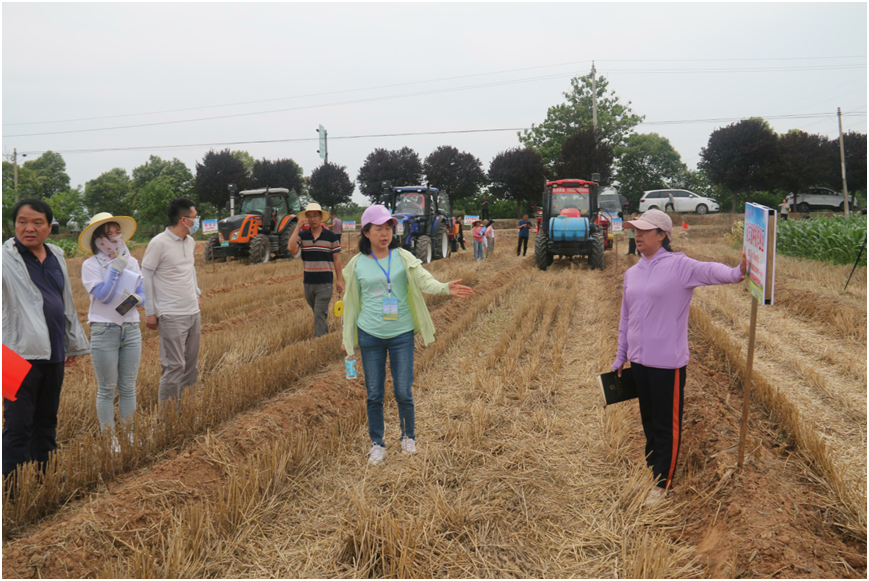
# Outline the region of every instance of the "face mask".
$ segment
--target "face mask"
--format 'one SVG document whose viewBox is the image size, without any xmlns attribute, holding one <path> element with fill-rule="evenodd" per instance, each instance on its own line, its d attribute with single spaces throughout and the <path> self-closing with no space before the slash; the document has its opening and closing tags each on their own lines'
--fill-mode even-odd
<svg viewBox="0 0 869 581">
<path fill-rule="evenodd" d="M 112 237 L 101 237 L 96 239 L 96 245 L 102 254 L 104 254 L 113 259 L 117 257 L 120 252 L 125 248 L 122 235 L 117 235 Z"/>
<path fill-rule="evenodd" d="M 193 225 L 189 227 L 188 227 L 190 235 L 194 235 L 198 230 L 200 225 L 200 218 L 198 217 L 194 219 L 193 220 Z M 191 218 L 185 218 L 189 220 Z"/>
</svg>

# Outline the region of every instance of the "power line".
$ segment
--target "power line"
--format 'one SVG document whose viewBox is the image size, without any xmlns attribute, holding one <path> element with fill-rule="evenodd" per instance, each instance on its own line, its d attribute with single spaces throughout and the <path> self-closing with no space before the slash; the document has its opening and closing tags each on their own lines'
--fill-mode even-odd
<svg viewBox="0 0 869 581">
<path fill-rule="evenodd" d="M 585 60 L 504 70 L 498 71 L 455 76 L 432 79 L 334 91 L 247 101 L 145 112 L 44 121 L 4 123 L 3 127 L 89 121 L 151 115 L 254 104 L 313 97 L 398 87 L 416 84 L 430 83 L 501 74 L 590 63 L 591 59 Z M 597 62 L 696 62 L 787 61 L 826 60 L 863 58 L 867 55 L 848 55 L 846 56 L 811 57 L 784 57 L 780 58 L 772 57 L 705 59 L 604 59 Z"/>
<path fill-rule="evenodd" d="M 396 99 L 515 84 L 579 75 L 582 73 L 558 73 L 542 76 L 519 79 L 506 80 L 458 87 L 445 88 L 386 96 L 373 97 L 329 103 L 233 114 L 177 120 L 118 126 L 23 134 L 4 135 L 3 138 L 25 137 L 94 132 L 178 124 L 253 116 L 341 105 L 362 103 Z M 865 69 L 865 64 L 843 65 L 794 67 L 767 67 L 732 69 L 619 69 L 608 71 L 608 75 L 614 73 L 646 74 L 689 73 L 777 72 L 788 72 L 849 69 L 858 68 Z"/>
<path fill-rule="evenodd" d="M 51 150 L 57 153 L 65 154 L 88 153 L 98 153 L 128 151 L 186 149 L 208 147 L 222 147 L 246 145 L 311 142 L 318 141 L 318 137 L 263 140 L 233 141 L 186 144 L 171 144 L 159 145 L 63 150 Z M 507 128 L 473 129 L 374 134 L 341 136 L 330 136 L 330 140 L 350 140 L 398 137 L 486 133 L 517 131 L 522 131 L 530 129 L 529 127 L 512 127 Z M 735 121 L 746 119 L 746 117 L 722 117 L 716 118 L 643 122 L 644 125 L 669 125 L 699 123 L 713 123 Z M 836 113 L 818 113 L 812 114 L 756 116 L 767 120 L 786 119 L 797 119 L 830 118 L 835 117 Z M 866 111 L 843 112 L 843 116 L 855 117 L 860 116 L 866 116 Z M 44 151 L 26 151 L 27 154 L 40 154 Z"/>
</svg>

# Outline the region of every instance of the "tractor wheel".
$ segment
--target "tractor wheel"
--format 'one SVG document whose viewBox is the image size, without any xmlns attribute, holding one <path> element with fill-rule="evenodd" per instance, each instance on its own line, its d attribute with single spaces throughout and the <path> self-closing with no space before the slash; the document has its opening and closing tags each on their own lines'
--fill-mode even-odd
<svg viewBox="0 0 869 581">
<path fill-rule="evenodd" d="M 450 240 L 449 240 L 447 224 L 442 221 L 436 229 L 434 236 L 432 240 L 434 246 L 433 251 L 433 259 L 436 260 L 446 258 L 448 258 L 450 254 Z"/>
<path fill-rule="evenodd" d="M 416 245 L 414 251 L 415 256 L 425 264 L 428 264 L 432 262 L 433 255 L 432 246 L 432 240 L 430 236 L 419 236 L 416 241 Z"/>
<path fill-rule="evenodd" d="M 803 213 L 809 213 L 810 209 L 810 207 L 808 203 L 804 202 L 797 204 L 797 211 Z"/>
<path fill-rule="evenodd" d="M 251 264 L 268 263 L 271 258 L 271 246 L 268 237 L 263 234 L 257 234 L 250 243 L 250 248 L 249 252 Z"/>
<path fill-rule="evenodd" d="M 214 247 L 219 246 L 219 236 L 215 235 L 215 236 L 210 237 L 206 243 L 204 251 L 205 261 L 207 262 L 211 262 L 214 260 L 213 251 Z"/>
<path fill-rule="evenodd" d="M 537 234 L 535 241 L 535 247 L 534 251 L 535 255 L 535 265 L 541 270 L 545 271 L 552 263 L 554 258 L 553 257 L 549 250 L 549 241 L 545 233 L 542 231 Z"/>
<path fill-rule="evenodd" d="M 289 241 L 293 231 L 294 231 L 297 223 L 297 219 L 291 219 L 283 231 L 279 233 L 278 239 L 279 241 L 279 247 L 276 252 L 277 257 L 293 258 L 293 254 L 288 249 Z"/>
<path fill-rule="evenodd" d="M 591 251 L 588 257 L 588 263 L 591 268 L 601 270 L 604 268 L 604 260 L 605 250 L 603 236 L 601 232 L 596 232 L 592 237 Z"/>
</svg>

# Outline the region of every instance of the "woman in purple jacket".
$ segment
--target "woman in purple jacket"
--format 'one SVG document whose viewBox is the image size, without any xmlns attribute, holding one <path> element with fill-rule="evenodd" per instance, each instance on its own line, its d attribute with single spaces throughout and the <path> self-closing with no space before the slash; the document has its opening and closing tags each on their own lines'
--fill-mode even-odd
<svg viewBox="0 0 869 581">
<path fill-rule="evenodd" d="M 635 230 L 636 247 L 642 258 L 625 272 L 617 357 L 612 369 L 619 374 L 629 360 L 637 389 L 641 417 L 646 440 L 646 459 L 657 481 L 657 487 L 652 490 L 646 503 L 655 504 L 663 500 L 671 485 L 680 446 L 686 369 L 689 360 L 688 339 L 688 318 L 693 289 L 700 286 L 734 283 L 744 280 L 747 264 L 745 256 L 738 267 L 729 267 L 719 263 L 698 261 L 671 250 L 669 240 L 672 230 L 672 219 L 661 210 L 648 210 L 637 220 L 626 222 L 623 227 Z"/>
</svg>

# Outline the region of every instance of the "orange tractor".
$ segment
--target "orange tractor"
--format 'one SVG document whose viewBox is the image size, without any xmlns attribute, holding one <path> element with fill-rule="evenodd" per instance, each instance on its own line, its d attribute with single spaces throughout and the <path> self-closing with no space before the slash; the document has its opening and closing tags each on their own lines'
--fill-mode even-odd
<svg viewBox="0 0 869 581">
<path fill-rule="evenodd" d="M 239 193 L 241 200 L 240 213 L 221 220 L 218 224 L 218 233 L 207 241 L 205 249 L 205 259 L 208 263 L 213 260 L 224 260 L 228 257 L 249 257 L 251 264 L 267 263 L 273 258 L 293 258 L 288 249 L 289 239 L 296 225 L 298 214 L 301 210 L 301 204 L 295 192 L 284 188 L 267 188 L 262 189 L 246 190 Z"/>
</svg>

